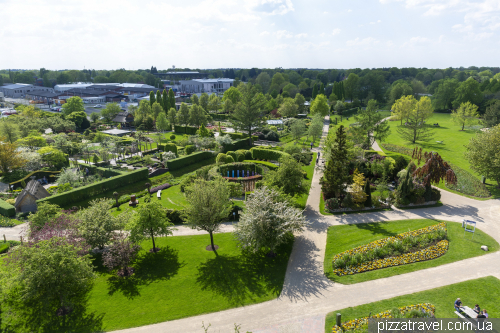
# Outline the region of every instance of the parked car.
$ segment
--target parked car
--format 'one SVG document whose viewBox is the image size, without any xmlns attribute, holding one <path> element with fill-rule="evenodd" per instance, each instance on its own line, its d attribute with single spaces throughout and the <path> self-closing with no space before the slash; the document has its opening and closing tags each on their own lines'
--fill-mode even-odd
<svg viewBox="0 0 500 333">
<path fill-rule="evenodd" d="M 93 107 L 95 108 L 100 108 L 104 107 L 100 104 L 98 104 Z"/>
</svg>

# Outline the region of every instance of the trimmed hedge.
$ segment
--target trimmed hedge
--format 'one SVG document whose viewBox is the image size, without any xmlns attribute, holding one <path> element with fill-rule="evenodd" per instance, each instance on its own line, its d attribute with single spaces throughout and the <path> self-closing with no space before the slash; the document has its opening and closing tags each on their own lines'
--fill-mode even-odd
<svg viewBox="0 0 500 333">
<path fill-rule="evenodd" d="M 101 177 L 106 178 L 122 175 L 122 172 L 118 171 L 116 170 L 118 169 L 111 169 L 99 167 L 98 166 L 79 163 L 79 164 L 83 170 L 86 168 L 88 168 L 91 175 L 99 174 Z"/>
<path fill-rule="evenodd" d="M 248 137 L 246 133 L 233 133 L 229 132 L 231 133 L 225 133 L 222 135 L 226 135 L 226 134 L 230 136 L 232 140 L 237 140 L 245 138 L 248 139 Z M 259 137 L 255 135 L 252 135 L 252 139 L 255 140 L 259 140 Z"/>
<path fill-rule="evenodd" d="M 227 152 L 228 151 L 233 151 L 251 148 L 249 143 L 248 138 L 243 138 L 245 139 L 240 139 L 236 140 L 232 143 L 224 146 L 224 150 Z"/>
<path fill-rule="evenodd" d="M 164 152 L 174 152 L 177 156 L 177 146 L 175 144 L 171 143 L 165 143 L 167 144 L 162 144 L 158 145 L 159 150 L 162 150 Z"/>
<path fill-rule="evenodd" d="M 275 150 L 265 149 L 255 148 L 251 149 L 252 153 L 252 157 L 255 161 L 256 159 L 263 160 L 272 160 L 279 161 L 280 158 L 284 156 L 291 156 L 287 153 Z"/>
<path fill-rule="evenodd" d="M 197 152 L 190 155 L 185 156 L 167 161 L 167 168 L 170 170 L 176 170 L 198 162 L 212 158 L 215 155 L 211 152 L 207 151 L 203 151 L 201 152 Z"/>
<path fill-rule="evenodd" d="M 218 121 L 224 121 L 232 119 L 230 118 L 232 117 L 228 114 L 210 114 L 213 120 Z"/>
<path fill-rule="evenodd" d="M 14 189 L 15 189 L 22 187 L 20 183 L 24 180 L 26 184 L 32 179 L 29 178 L 33 176 L 37 177 L 34 179 L 42 179 L 44 176 L 48 178 L 53 178 L 53 180 L 59 175 L 60 171 L 34 171 L 25 176 L 25 177 L 18 180 L 8 184 L 10 185 L 14 185 Z"/>
<path fill-rule="evenodd" d="M 244 160 L 243 163 L 250 163 L 261 164 L 265 166 L 271 170 L 275 170 L 279 167 L 278 166 L 270 162 L 263 161 L 249 160 Z"/>
<path fill-rule="evenodd" d="M 183 126 L 176 125 L 174 128 L 175 133 L 178 133 L 191 135 L 195 135 L 198 129 L 197 127 L 185 126 L 187 127 Z"/>
<path fill-rule="evenodd" d="M 46 202 L 53 204 L 56 204 L 62 207 L 67 206 L 73 203 L 82 201 L 110 190 L 128 185 L 148 178 L 148 168 L 143 168 L 138 170 L 123 174 L 85 186 L 80 187 L 73 190 L 38 200 L 37 203 Z"/>
<path fill-rule="evenodd" d="M 4 216 L 9 217 L 15 216 L 15 207 L 12 205 L 0 199 L 0 214 Z"/>
</svg>

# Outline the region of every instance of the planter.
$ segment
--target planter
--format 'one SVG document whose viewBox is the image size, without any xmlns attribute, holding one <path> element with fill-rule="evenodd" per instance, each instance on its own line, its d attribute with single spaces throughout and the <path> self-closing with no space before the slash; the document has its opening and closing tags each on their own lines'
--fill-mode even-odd
<svg viewBox="0 0 500 333">
<path fill-rule="evenodd" d="M 398 208 L 413 207 L 423 207 L 436 204 L 438 202 L 436 201 L 429 201 L 422 204 L 418 204 L 400 205 L 394 205 Z"/>
</svg>

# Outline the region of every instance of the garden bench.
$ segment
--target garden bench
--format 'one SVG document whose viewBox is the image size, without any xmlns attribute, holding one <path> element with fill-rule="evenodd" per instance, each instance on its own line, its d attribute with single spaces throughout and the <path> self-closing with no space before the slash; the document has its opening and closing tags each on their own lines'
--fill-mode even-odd
<svg viewBox="0 0 500 333">
<path fill-rule="evenodd" d="M 160 199 L 161 199 L 161 194 L 162 190 L 158 190 L 157 193 L 157 198 Z"/>
<path fill-rule="evenodd" d="M 454 311 L 456 315 L 460 318 L 465 319 L 466 317 L 459 312 L 458 311 Z"/>
</svg>

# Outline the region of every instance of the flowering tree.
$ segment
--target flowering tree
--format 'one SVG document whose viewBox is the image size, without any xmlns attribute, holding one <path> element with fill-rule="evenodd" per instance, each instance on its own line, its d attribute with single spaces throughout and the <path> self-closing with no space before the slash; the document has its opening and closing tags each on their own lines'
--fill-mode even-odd
<svg viewBox="0 0 500 333">
<path fill-rule="evenodd" d="M 415 176 L 423 179 L 423 184 L 429 187 L 431 183 L 438 184 L 441 180 L 445 179 L 448 183 L 453 184 L 457 184 L 457 178 L 454 172 L 451 167 L 447 162 L 443 160 L 439 154 L 435 152 L 426 152 L 422 153 L 422 149 L 415 148 L 412 155 L 412 159 L 416 160 L 418 165 L 424 160 L 425 160 L 424 164 L 413 172 L 413 176 Z"/>
<path fill-rule="evenodd" d="M 357 204 L 361 204 L 365 202 L 367 198 L 367 196 L 364 190 L 365 183 L 365 179 L 363 174 L 359 172 L 357 168 L 356 168 L 353 174 L 352 194 L 353 199 Z"/>
<path fill-rule="evenodd" d="M 101 249 L 110 242 L 113 237 L 115 231 L 120 229 L 121 225 L 120 218 L 113 216 L 109 209 L 111 205 L 110 200 L 102 199 L 90 201 L 89 208 L 80 211 L 77 215 L 80 220 L 79 227 L 80 234 L 92 248 L 97 247 Z"/>
<path fill-rule="evenodd" d="M 268 256 L 275 256 L 275 251 L 278 246 L 283 243 L 295 232 L 300 232 L 307 224 L 301 210 L 295 208 L 285 201 L 280 198 L 280 194 L 276 191 L 265 186 L 260 189 L 256 189 L 248 198 L 246 204 L 246 208 L 240 216 L 240 221 L 235 227 L 234 234 L 242 246 L 256 252 L 265 247 L 269 249 Z"/>
<path fill-rule="evenodd" d="M 103 255 L 103 264 L 111 271 L 118 268 L 117 274 L 123 277 L 127 277 L 133 274 L 133 268 L 129 267 L 129 264 L 134 260 L 137 255 L 138 251 L 140 250 L 140 246 L 134 244 L 130 241 L 122 237 L 121 237 L 111 245 Z"/>
</svg>

